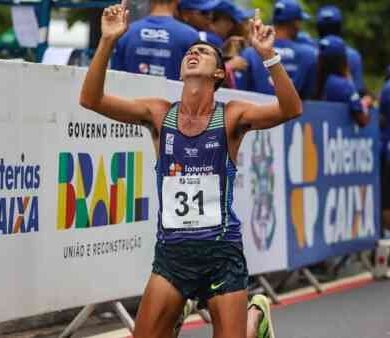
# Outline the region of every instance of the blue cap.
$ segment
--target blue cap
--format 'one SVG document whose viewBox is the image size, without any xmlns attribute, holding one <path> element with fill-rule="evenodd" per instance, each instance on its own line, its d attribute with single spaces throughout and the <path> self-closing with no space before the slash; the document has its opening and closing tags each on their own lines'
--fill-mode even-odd
<svg viewBox="0 0 390 338">
<path fill-rule="evenodd" d="M 319 43 L 319 47 L 320 55 L 325 56 L 346 56 L 346 46 L 343 39 L 341 37 L 333 35 L 328 35 L 320 40 Z"/>
<path fill-rule="evenodd" d="M 294 0 L 280 0 L 275 3 L 273 17 L 273 23 L 279 23 L 288 22 L 298 20 L 306 20 L 310 19 L 310 15 L 304 12 L 302 8 L 299 3 Z"/>
<path fill-rule="evenodd" d="M 179 8 L 182 9 L 186 9 L 204 11 L 213 11 L 217 5 L 218 6 L 221 2 L 221 0 L 180 0 L 179 4 Z"/>
<path fill-rule="evenodd" d="M 319 9 L 317 13 L 317 24 L 321 25 L 322 24 L 337 24 L 341 23 L 342 19 L 342 14 L 339 8 L 335 6 L 330 5 L 328 6 L 324 6 Z"/>
<path fill-rule="evenodd" d="M 253 18 L 254 18 L 255 14 L 255 10 L 253 9 L 241 9 L 241 20 L 240 22 Z"/>
<path fill-rule="evenodd" d="M 234 21 L 239 23 L 253 16 L 247 16 L 255 12 L 246 11 L 241 8 L 233 3 L 232 1 L 226 0 L 221 0 L 220 2 L 213 10 L 217 12 L 221 12 L 231 17 Z"/>
</svg>

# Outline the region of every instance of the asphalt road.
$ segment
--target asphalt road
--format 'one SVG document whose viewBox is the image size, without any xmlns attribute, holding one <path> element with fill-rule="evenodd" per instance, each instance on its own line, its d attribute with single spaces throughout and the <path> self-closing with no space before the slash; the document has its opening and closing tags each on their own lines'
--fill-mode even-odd
<svg viewBox="0 0 390 338">
<path fill-rule="evenodd" d="M 276 334 L 276 338 L 381 338 L 390 337 L 390 281 L 384 281 L 382 282 L 375 282 L 360 288 L 328 295 L 312 300 L 280 308 L 274 309 L 272 313 Z M 212 337 L 212 329 L 208 326 L 205 327 L 183 331 L 180 338 L 207 338 Z"/>
</svg>

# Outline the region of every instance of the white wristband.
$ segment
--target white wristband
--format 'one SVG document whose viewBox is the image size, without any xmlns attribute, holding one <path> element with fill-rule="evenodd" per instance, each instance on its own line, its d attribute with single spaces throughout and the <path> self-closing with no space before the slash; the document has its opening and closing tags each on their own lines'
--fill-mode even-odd
<svg viewBox="0 0 390 338">
<path fill-rule="evenodd" d="M 263 60 L 264 67 L 268 69 L 269 68 L 281 62 L 281 58 L 280 54 L 276 54 L 273 57 L 264 61 Z"/>
</svg>

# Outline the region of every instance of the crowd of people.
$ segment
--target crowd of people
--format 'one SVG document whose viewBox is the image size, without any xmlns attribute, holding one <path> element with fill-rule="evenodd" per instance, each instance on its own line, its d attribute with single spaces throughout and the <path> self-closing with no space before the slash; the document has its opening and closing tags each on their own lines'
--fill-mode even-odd
<svg viewBox="0 0 390 338">
<path fill-rule="evenodd" d="M 230 0 L 152 0 L 149 15 L 132 24 L 126 34 L 119 40 L 112 58 L 112 69 L 161 76 L 178 81 L 180 62 L 189 46 L 197 40 L 209 42 L 222 49 L 226 68 L 228 75 L 224 83 L 225 87 L 275 95 L 274 85 L 259 55 L 250 44 L 249 20 L 253 17 L 253 11 L 243 9 Z M 356 122 L 362 127 L 369 122 L 370 100 L 364 85 L 362 59 L 360 53 L 345 43 L 342 37 L 342 12 L 335 6 L 325 6 L 319 9 L 316 18 L 319 41 L 315 40 L 302 30 L 302 21 L 311 19 L 296 0 L 277 0 L 274 6 L 272 23 L 276 31 L 276 40 L 275 47 L 301 98 L 343 102 L 347 103 Z"/>
</svg>

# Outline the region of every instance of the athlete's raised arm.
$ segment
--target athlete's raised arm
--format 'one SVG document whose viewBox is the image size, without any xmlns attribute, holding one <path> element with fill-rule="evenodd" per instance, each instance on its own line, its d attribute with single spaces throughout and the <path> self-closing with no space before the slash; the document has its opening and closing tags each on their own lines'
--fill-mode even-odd
<svg viewBox="0 0 390 338">
<path fill-rule="evenodd" d="M 152 114 L 167 111 L 170 105 L 168 101 L 157 98 L 142 98 L 130 100 L 107 94 L 104 91 L 105 76 L 109 59 L 116 42 L 120 36 L 124 34 L 128 27 L 128 20 L 129 14 L 123 2 L 121 5 L 116 5 L 105 8 L 101 20 L 101 25 L 102 35 L 98 47 L 91 63 L 84 81 L 80 97 L 80 104 L 84 107 L 92 110 L 116 120 L 127 123 L 141 123 L 150 126 L 153 122 Z"/>
<path fill-rule="evenodd" d="M 272 127 L 287 121 L 300 115 L 302 111 L 302 104 L 298 94 L 292 82 L 280 61 L 280 57 L 275 52 L 274 48 L 275 36 L 275 32 L 273 27 L 264 25 L 258 17 L 251 21 L 251 41 L 252 45 L 260 55 L 269 71 L 275 88 L 275 92 L 277 100 L 269 104 L 259 105 L 248 102 L 238 101 L 231 101 L 228 105 L 228 109 L 239 115 L 237 121 L 239 127 L 245 130 L 263 129 Z"/>
</svg>

